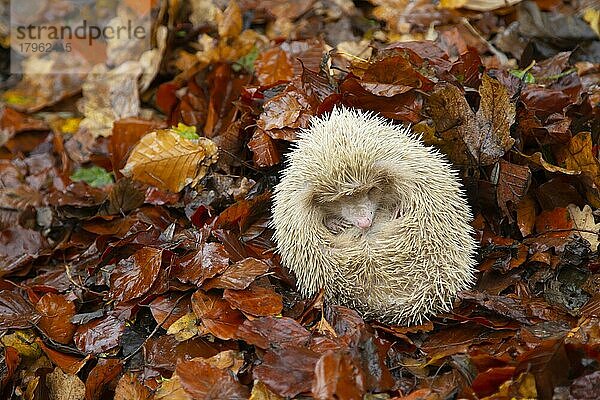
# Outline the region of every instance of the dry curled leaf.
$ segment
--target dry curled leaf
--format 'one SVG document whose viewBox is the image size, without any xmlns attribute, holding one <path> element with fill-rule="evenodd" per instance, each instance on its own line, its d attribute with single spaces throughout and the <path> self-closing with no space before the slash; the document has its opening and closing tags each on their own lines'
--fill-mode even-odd
<svg viewBox="0 0 600 400">
<path fill-rule="evenodd" d="M 497 161 L 505 152 L 511 148 L 514 143 L 514 139 L 510 137 L 510 127 L 514 121 L 515 117 L 515 105 L 511 103 L 509 94 L 507 88 L 497 81 L 491 78 L 487 75 L 483 75 L 482 84 L 479 90 L 481 95 L 480 107 L 476 115 L 477 125 L 477 130 L 467 130 L 465 140 L 468 148 L 475 159 L 478 160 L 480 165 L 490 165 Z"/>
<path fill-rule="evenodd" d="M 173 192 L 180 192 L 187 184 L 195 185 L 206 173 L 209 166 L 217 161 L 217 147 L 210 139 L 200 138 L 196 140 L 190 140 L 183 137 L 175 131 L 167 129 L 149 133 L 142 138 L 132 151 L 125 166 L 121 171 L 125 176 L 131 176 L 137 180 L 157 187 L 164 190 L 169 190 Z"/>
<path fill-rule="evenodd" d="M 514 140 L 510 135 L 510 128 L 515 118 L 515 105 L 511 102 L 507 88 L 497 81 L 484 74 L 480 90 L 481 100 L 479 110 L 475 114 L 471 109 L 463 94 L 456 86 L 449 84 L 442 84 L 431 95 L 428 102 L 428 112 L 434 122 L 437 132 L 443 139 L 453 141 L 460 141 L 465 144 L 456 143 L 454 152 L 448 155 L 453 162 L 463 164 L 468 160 L 465 156 L 467 151 L 477 165 L 491 165 L 498 161 L 514 144 Z"/>
</svg>

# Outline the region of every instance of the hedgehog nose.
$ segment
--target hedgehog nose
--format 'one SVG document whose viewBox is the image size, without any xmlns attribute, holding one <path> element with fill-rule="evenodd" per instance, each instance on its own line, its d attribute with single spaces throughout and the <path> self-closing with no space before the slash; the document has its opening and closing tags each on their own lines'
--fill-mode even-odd
<svg viewBox="0 0 600 400">
<path fill-rule="evenodd" d="M 372 223 L 372 222 L 371 218 L 367 217 L 358 217 L 356 223 L 358 228 L 359 227 L 361 229 L 366 229 L 370 227 Z"/>
</svg>

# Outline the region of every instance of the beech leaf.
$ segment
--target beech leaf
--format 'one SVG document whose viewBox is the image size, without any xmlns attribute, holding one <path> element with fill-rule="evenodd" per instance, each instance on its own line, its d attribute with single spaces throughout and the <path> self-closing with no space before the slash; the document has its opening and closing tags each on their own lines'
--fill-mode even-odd
<svg viewBox="0 0 600 400">
<path fill-rule="evenodd" d="M 217 161 L 217 146 L 210 140 L 202 137 L 197 140 L 189 140 L 183 137 L 175 130 L 165 129 L 150 133 L 144 136 L 132 151 L 125 166 L 121 171 L 126 176 L 130 176 L 139 181 L 173 192 L 180 192 L 187 184 L 195 185 L 206 173 L 209 166 Z"/>
</svg>

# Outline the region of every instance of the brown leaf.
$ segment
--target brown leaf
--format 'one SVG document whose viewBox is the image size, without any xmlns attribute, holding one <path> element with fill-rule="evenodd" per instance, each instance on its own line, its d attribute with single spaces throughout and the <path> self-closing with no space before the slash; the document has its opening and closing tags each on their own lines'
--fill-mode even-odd
<svg viewBox="0 0 600 400">
<path fill-rule="evenodd" d="M 44 331 L 50 338 L 59 343 L 68 344 L 71 340 L 76 329 L 75 325 L 71 323 L 71 319 L 75 314 L 76 310 L 73 302 L 69 301 L 62 295 L 52 293 L 48 293 L 41 297 L 35 307 L 42 316 L 38 323 L 38 327 Z"/>
<path fill-rule="evenodd" d="M 515 367 L 511 366 L 501 367 L 491 368 L 478 374 L 473 381 L 471 387 L 479 397 L 483 397 L 491 395 L 497 392 L 500 385 L 512 378 L 515 371 Z"/>
<path fill-rule="evenodd" d="M 99 400 L 107 389 L 109 384 L 111 383 L 121 374 L 123 367 L 120 360 L 116 359 L 101 359 L 97 365 L 91 370 L 86 381 L 85 400 Z"/>
<path fill-rule="evenodd" d="M 191 253 L 181 258 L 179 264 L 174 270 L 174 276 L 181 281 L 192 283 L 198 286 L 202 285 L 204 281 L 211 278 L 227 269 L 229 265 L 229 255 L 222 244 L 211 242 L 202 246 L 200 250 Z"/>
<path fill-rule="evenodd" d="M 60 367 L 55 367 L 54 371 L 46 376 L 46 383 L 48 387 L 50 398 L 56 399 L 83 400 L 86 392 L 85 385 L 77 375 L 63 372 Z"/>
<path fill-rule="evenodd" d="M 531 182 L 531 172 L 527 166 L 513 164 L 501 159 L 499 163 L 499 174 L 497 190 L 497 198 L 498 204 L 504 215 L 508 217 L 511 222 L 513 219 L 512 213 L 509 209 L 507 203 L 511 202 L 513 207 L 517 206 L 528 190 Z"/>
<path fill-rule="evenodd" d="M 484 75 L 480 89 L 481 100 L 479 109 L 476 115 L 477 119 L 476 129 L 467 131 L 464 139 L 468 149 L 480 165 L 490 165 L 496 162 L 507 151 L 511 148 L 514 143 L 514 139 L 510 137 L 510 128 L 515 119 L 515 105 L 510 101 L 510 97 L 506 88 L 499 82 L 491 78 L 487 75 Z"/>
<path fill-rule="evenodd" d="M 275 142 L 263 129 L 256 129 L 251 139 L 248 143 L 248 147 L 253 153 L 253 161 L 256 166 L 264 168 L 278 164 L 280 161 L 280 154 L 275 144 Z"/>
<path fill-rule="evenodd" d="M 147 400 L 151 398 L 151 395 L 149 389 L 142 385 L 134 375 L 130 373 L 125 373 L 121 378 L 118 383 L 115 391 L 114 400 Z"/>
<path fill-rule="evenodd" d="M 245 321 L 239 328 L 236 338 L 263 349 L 267 349 L 271 344 L 275 343 L 279 346 L 306 346 L 310 343 L 311 333 L 293 319 L 285 317 L 281 318 L 265 317 Z"/>
<path fill-rule="evenodd" d="M 174 294 L 167 296 L 159 296 L 152 301 L 149 305 L 151 313 L 157 324 L 161 324 L 162 328 L 167 329 L 176 321 L 191 311 L 191 306 L 189 298 L 181 298 L 181 296 L 177 296 Z"/>
<path fill-rule="evenodd" d="M 139 207 L 144 203 L 145 197 L 145 192 L 129 178 L 120 178 L 112 187 L 108 198 L 109 202 L 107 210 L 108 214 L 125 214 Z"/>
<path fill-rule="evenodd" d="M 390 97 L 377 96 L 364 89 L 361 85 L 359 80 L 351 77 L 343 81 L 340 85 L 339 90 L 343 97 L 342 103 L 347 106 L 359 108 L 365 110 L 372 110 L 378 112 L 384 117 L 414 123 L 418 122 L 421 118 L 420 112 L 422 105 L 421 97 L 416 95 L 415 91 L 411 91 Z"/>
<path fill-rule="evenodd" d="M 592 140 L 590 132 L 581 132 L 571 138 L 568 146 L 563 152 L 567 169 L 581 171 L 584 178 L 584 182 L 588 184 L 586 191 L 587 198 L 593 207 L 600 207 L 600 196 L 598 191 L 600 187 L 600 161 L 594 155 Z"/>
<path fill-rule="evenodd" d="M 535 227 L 537 233 L 541 233 L 555 231 L 567 230 L 572 229 L 574 225 L 571 219 L 570 214 L 566 208 L 559 207 L 553 210 L 540 213 L 536 220 Z"/>
<path fill-rule="evenodd" d="M 178 360 L 197 357 L 208 358 L 218 354 L 220 346 L 218 343 L 211 343 L 204 338 L 198 337 L 180 342 L 172 335 L 164 335 L 148 339 L 144 345 L 145 365 L 150 368 L 170 371 L 174 371 Z"/>
<path fill-rule="evenodd" d="M 207 281 L 202 287 L 206 290 L 215 288 L 224 289 L 237 289 L 239 290 L 247 288 L 255 279 L 269 270 L 269 265 L 264 262 L 264 261 L 253 258 L 246 258 L 244 260 L 234 263 L 221 272 L 221 275 Z"/>
<path fill-rule="evenodd" d="M 360 84 L 366 90 L 378 96 L 391 97 L 395 95 L 404 93 L 410 90 L 422 88 L 423 82 L 427 82 L 429 87 L 422 90 L 427 90 L 432 87 L 432 82 L 417 72 L 413 67 L 408 59 L 400 55 L 392 56 L 375 60 L 369 62 L 364 70 L 353 68 L 353 72 L 361 78 Z"/>
<path fill-rule="evenodd" d="M 165 124 L 160 121 L 151 121 L 134 118 L 127 118 L 118 120 L 113 123 L 113 127 L 109 145 L 113 170 L 117 177 L 121 176 L 120 170 L 124 167 L 129 154 L 134 145 L 146 134 L 155 130 L 165 128 Z"/>
<path fill-rule="evenodd" d="M 135 179 L 162 189 L 179 192 L 188 184 L 194 186 L 206 174 L 208 167 L 217 160 L 217 146 L 207 138 L 201 138 L 197 140 L 187 140 L 174 131 L 170 130 L 159 130 L 144 136 L 131 152 L 126 165 L 121 171 L 125 176 L 131 176 Z"/>
<path fill-rule="evenodd" d="M 125 321 L 120 320 L 114 316 L 110 315 L 105 317 L 95 320 L 79 326 L 74 336 L 74 343 L 79 350 L 87 354 L 97 354 L 105 352 L 119 345 L 120 339 L 125 329 Z"/>
<path fill-rule="evenodd" d="M 323 400 L 336 398 L 342 400 L 358 399 L 362 398 L 365 392 L 364 383 L 364 377 L 362 373 L 353 363 L 351 357 L 344 353 L 336 353 L 332 351 L 327 351 L 317 362 L 315 368 L 315 379 L 312 385 L 312 394 L 314 398 Z"/>
<path fill-rule="evenodd" d="M 464 141 L 468 131 L 477 131 L 475 116 L 460 90 L 456 86 L 449 84 L 443 84 L 437 86 L 428 99 L 426 110 L 431 117 L 434 123 L 436 132 L 444 142 L 452 143 L 448 147 L 446 153 L 453 163 L 461 165 L 466 165 L 471 163 L 466 145 Z"/>
<path fill-rule="evenodd" d="M 510 129 L 515 117 L 515 106 L 511 103 L 507 89 L 497 81 L 485 75 L 479 90 L 481 97 L 480 108 L 475 115 L 460 90 L 453 85 L 446 84 L 439 85 L 429 98 L 427 111 L 434 121 L 437 131 L 444 139 L 455 141 L 459 140 L 465 143 L 460 145 L 457 143 L 454 152 L 448 155 L 452 161 L 458 164 L 466 164 L 465 147 L 477 165 L 490 165 L 496 162 L 513 145 L 514 141 L 510 136 Z"/>
<path fill-rule="evenodd" d="M 257 126 L 263 130 L 274 139 L 281 139 L 291 141 L 295 140 L 295 130 L 289 130 L 281 131 L 277 129 L 286 128 L 302 128 L 307 127 L 310 116 L 313 114 L 310 99 L 302 92 L 293 86 L 290 86 L 283 92 L 271 98 L 264 104 L 262 112 L 257 122 Z"/>
<path fill-rule="evenodd" d="M 552 398 L 553 388 L 565 384 L 569 382 L 568 375 L 563 371 L 569 371 L 571 363 L 566 351 L 563 338 L 550 339 L 543 342 L 538 346 L 520 356 L 516 367 L 515 374 L 526 372 L 534 373 L 537 391 L 541 398 Z"/>
<path fill-rule="evenodd" d="M 527 195 L 517 204 L 517 224 L 523 237 L 528 236 L 533 232 L 533 228 L 535 223 L 536 215 L 536 204 L 534 199 L 531 195 Z"/>
<path fill-rule="evenodd" d="M 87 357 L 83 358 L 76 357 L 68 354 L 62 353 L 47 346 L 44 343 L 41 339 L 37 338 L 35 343 L 40 346 L 46 355 L 52 362 L 54 364 L 61 368 L 64 371 L 70 374 L 77 374 L 85 366 L 87 361 L 92 357 L 88 355 Z"/>
<path fill-rule="evenodd" d="M 0 277 L 1 277 L 14 271 L 26 263 L 38 257 L 48 245 L 44 237 L 39 232 L 32 230 L 23 228 L 19 225 L 11 228 L 0 231 Z"/>
<path fill-rule="evenodd" d="M 223 297 L 235 308 L 247 314 L 255 316 L 274 316 L 281 313 L 283 306 L 282 297 L 271 288 L 261 286 L 254 284 L 244 290 L 239 290 L 225 289 Z"/>
<path fill-rule="evenodd" d="M 33 324 L 37 323 L 41 316 L 29 302 L 17 293 L 6 290 L 0 290 L 0 329 L 23 329 L 30 328 Z"/>
<path fill-rule="evenodd" d="M 191 300 L 192 308 L 197 317 L 201 319 L 202 323 L 210 333 L 219 338 L 225 340 L 234 338 L 239 326 L 243 323 L 244 319 L 243 315 L 237 310 L 231 308 L 228 302 L 224 300 L 219 296 L 215 294 L 210 294 L 206 293 L 201 290 L 197 290 L 192 296 Z"/>
<path fill-rule="evenodd" d="M 203 360 L 199 359 L 179 362 L 176 369 L 176 373 L 180 380 L 182 388 L 195 399 L 220 399 L 243 400 L 247 399 L 249 395 L 249 389 L 242 385 L 234 378 L 229 370 L 225 369 L 220 369 L 207 363 Z"/>
<path fill-rule="evenodd" d="M 157 278 L 161 269 L 162 258 L 163 250 L 151 247 L 144 247 L 126 259 L 121 260 L 111 274 L 110 279 L 110 287 L 109 296 L 113 299 L 119 301 L 126 301 L 141 297 L 148 292 Z"/>
<path fill-rule="evenodd" d="M 264 356 L 261 364 L 253 369 L 253 377 L 263 382 L 275 393 L 281 396 L 288 397 L 293 397 L 301 393 L 308 392 L 311 390 L 313 380 L 315 376 L 315 366 L 319 358 L 318 354 L 308 349 L 300 347 L 287 347 L 283 348 L 275 348 L 267 351 Z"/>
<path fill-rule="evenodd" d="M 49 130 L 48 126 L 44 121 L 34 118 L 28 116 L 18 112 L 8 107 L 2 107 L 0 110 L 0 146 L 2 146 L 17 133 L 25 131 L 32 131 Z"/>
<path fill-rule="evenodd" d="M 290 81 L 293 76 L 292 64 L 287 53 L 277 46 L 264 52 L 257 58 L 254 64 L 255 70 L 259 83 L 264 86 L 275 84 L 284 81 Z"/>
</svg>

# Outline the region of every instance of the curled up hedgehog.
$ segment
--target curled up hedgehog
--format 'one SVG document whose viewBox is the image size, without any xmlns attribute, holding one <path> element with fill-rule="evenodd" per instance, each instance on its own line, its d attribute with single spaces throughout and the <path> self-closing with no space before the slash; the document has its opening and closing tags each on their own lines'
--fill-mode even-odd
<svg viewBox="0 0 600 400">
<path fill-rule="evenodd" d="M 298 290 L 307 297 L 323 288 L 327 300 L 354 308 L 365 317 L 391 323 L 410 324 L 418 323 L 435 313 L 449 310 L 456 293 L 471 286 L 474 280 L 476 243 L 471 236 L 471 214 L 455 172 L 437 150 L 424 146 L 409 128 L 393 124 L 373 114 L 346 108 L 337 108 L 328 116 L 313 119 L 311 127 L 299 133 L 299 138 L 290 154 L 280 182 L 275 189 L 273 208 L 273 223 L 277 245 L 284 265 L 296 275 Z"/>
</svg>

